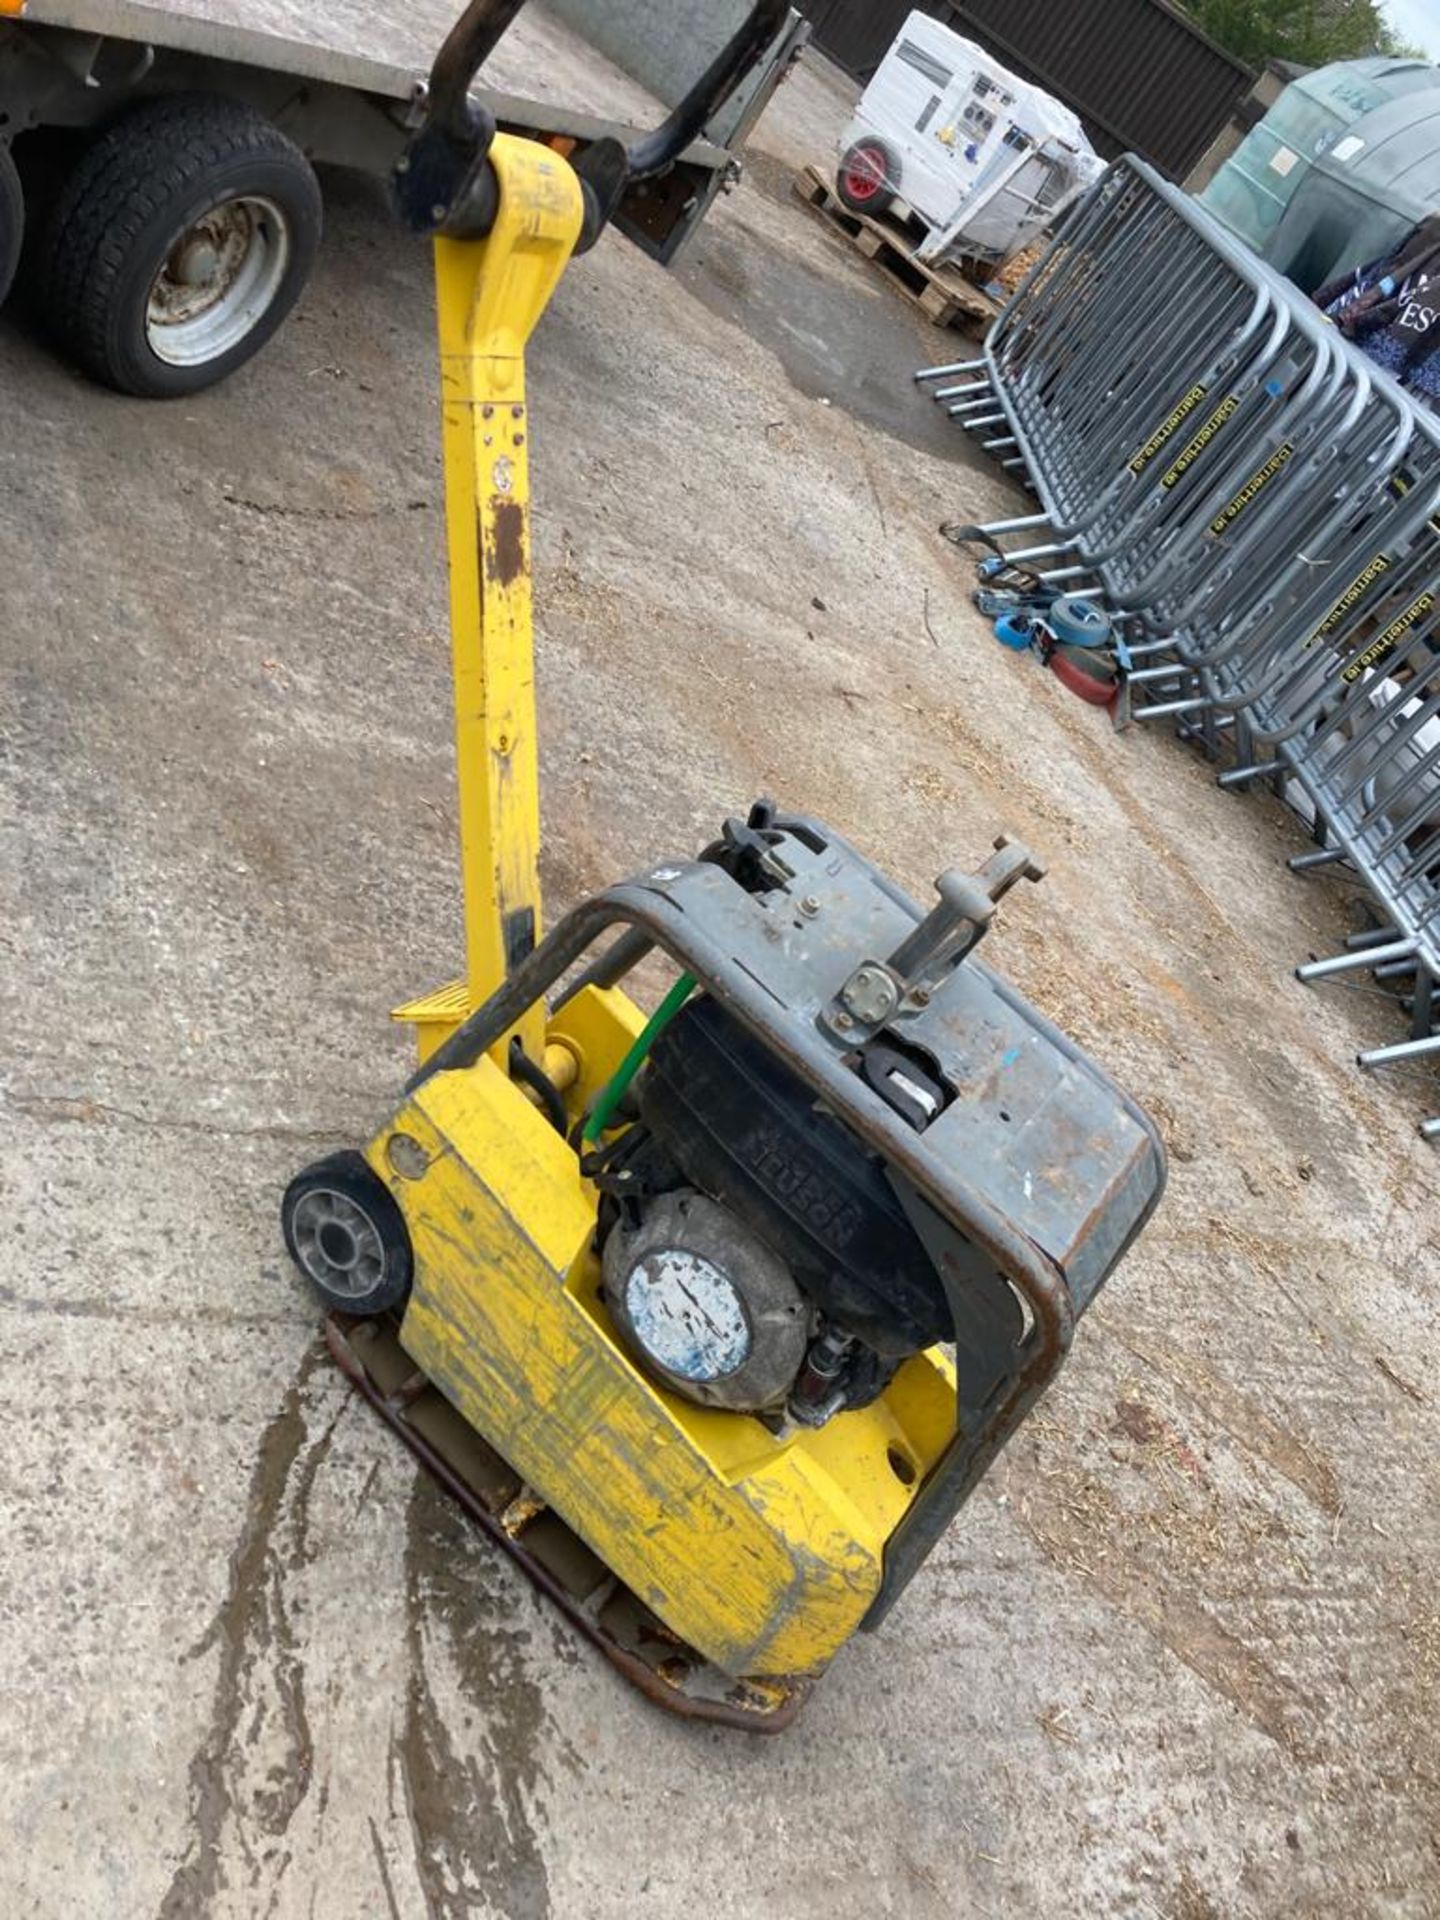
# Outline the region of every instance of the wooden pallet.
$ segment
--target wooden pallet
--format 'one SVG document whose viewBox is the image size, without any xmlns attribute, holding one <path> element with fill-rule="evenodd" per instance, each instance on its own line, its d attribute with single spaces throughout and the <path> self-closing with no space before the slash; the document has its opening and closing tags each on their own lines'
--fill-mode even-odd
<svg viewBox="0 0 1440 1920">
<path fill-rule="evenodd" d="M 931 265 L 917 258 L 921 239 L 898 222 L 852 211 L 840 201 L 832 180 L 811 164 L 795 176 L 791 186 L 795 195 L 819 213 L 883 273 L 893 287 L 939 326 L 988 326 L 1000 310 L 998 303 L 961 273 L 953 262 Z"/>
</svg>

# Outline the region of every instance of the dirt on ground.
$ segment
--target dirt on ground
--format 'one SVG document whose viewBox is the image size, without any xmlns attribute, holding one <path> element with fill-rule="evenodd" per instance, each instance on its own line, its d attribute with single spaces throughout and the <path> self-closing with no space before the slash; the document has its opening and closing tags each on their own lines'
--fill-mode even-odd
<svg viewBox="0 0 1440 1920">
<path fill-rule="evenodd" d="M 1371 986 L 1302 987 L 1290 970 L 1359 923 L 1345 886 L 1288 874 L 1301 829 L 1274 801 L 1218 791 L 1211 766 L 1171 738 L 1111 723 L 990 637 L 937 522 L 1017 511 L 1020 497 L 954 435 L 909 372 L 968 346 L 929 327 L 787 191 L 791 168 L 830 156 L 846 97 L 822 69 L 782 89 L 745 177 L 670 274 L 613 236 L 571 268 L 532 349 L 538 677 L 549 912 L 660 856 L 690 853 L 761 792 L 829 819 L 923 899 L 942 866 L 977 862 L 1007 826 L 1049 857 L 1049 878 L 1008 898 L 985 954 L 1151 1109 L 1172 1156 L 1165 1206 L 1083 1323 L 1069 1367 L 879 1632 L 845 1650 L 793 1732 L 770 1744 L 670 1723 L 632 1694 L 464 1524 L 320 1357 L 314 1307 L 281 1253 L 277 1197 L 296 1167 L 383 1119 L 408 1062 L 386 1009 L 457 970 L 460 925 L 429 261 L 391 231 L 377 190 L 333 177 L 324 261 L 300 311 L 251 368 L 195 402 L 146 406 L 89 387 L 14 318 L 0 334 L 0 845 L 5 1375 L 0 1902 L 11 1915 L 453 1916 L 602 1920 L 702 1908 L 721 1916 L 1122 1916 L 1132 1920 L 1415 1920 L 1440 1913 L 1440 1324 L 1436 1159 L 1414 1127 L 1436 1105 L 1434 1072 L 1362 1076 L 1353 1053 L 1402 1032 L 1394 1001 Z"/>
</svg>

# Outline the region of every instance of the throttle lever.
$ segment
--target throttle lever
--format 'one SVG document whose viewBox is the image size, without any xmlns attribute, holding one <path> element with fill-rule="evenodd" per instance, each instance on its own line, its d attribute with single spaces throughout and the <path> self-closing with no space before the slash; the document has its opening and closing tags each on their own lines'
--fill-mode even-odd
<svg viewBox="0 0 1440 1920">
<path fill-rule="evenodd" d="M 1023 878 L 1037 883 L 1045 876 L 1046 866 L 1021 840 L 1004 832 L 993 843 L 995 850 L 975 874 L 949 868 L 935 882 L 940 900 L 889 957 L 887 965 L 908 994 L 926 986 L 969 953 L 985 933 L 1003 896 Z"/>
<path fill-rule="evenodd" d="M 1006 832 L 996 837 L 993 852 L 975 874 L 949 868 L 936 879 L 939 901 L 884 961 L 864 960 L 850 974 L 830 1007 L 820 1013 L 821 1022 L 841 1044 L 852 1045 L 868 1031 L 873 1033 L 897 1015 L 918 1012 L 928 1005 L 933 988 L 969 954 L 986 932 L 1001 898 L 1023 878 L 1036 883 L 1045 876 L 1046 866 L 1024 843 Z"/>
</svg>

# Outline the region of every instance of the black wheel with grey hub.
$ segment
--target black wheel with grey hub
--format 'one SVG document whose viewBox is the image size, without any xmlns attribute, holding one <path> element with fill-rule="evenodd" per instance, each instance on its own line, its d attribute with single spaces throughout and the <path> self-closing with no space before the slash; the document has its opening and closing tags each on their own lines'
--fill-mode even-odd
<svg viewBox="0 0 1440 1920">
<path fill-rule="evenodd" d="M 12 284 L 20 255 L 24 231 L 24 197 L 20 177 L 8 147 L 0 144 L 0 305 L 4 302 Z"/>
<path fill-rule="evenodd" d="M 358 1152 L 337 1152 L 303 1170 L 286 1188 L 280 1213 L 287 1251 L 329 1309 L 359 1317 L 372 1317 L 398 1307 L 409 1293 L 414 1261 L 403 1217 L 393 1197 Z"/>
<path fill-rule="evenodd" d="M 119 390 L 142 397 L 181 397 L 216 383 L 253 356 L 281 325 L 308 279 L 322 229 L 319 185 L 305 155 L 262 115 L 240 102 L 206 95 L 174 95 L 146 103 L 121 117 L 84 153 L 59 194 L 39 256 L 37 303 L 40 316 L 89 373 Z"/>
</svg>

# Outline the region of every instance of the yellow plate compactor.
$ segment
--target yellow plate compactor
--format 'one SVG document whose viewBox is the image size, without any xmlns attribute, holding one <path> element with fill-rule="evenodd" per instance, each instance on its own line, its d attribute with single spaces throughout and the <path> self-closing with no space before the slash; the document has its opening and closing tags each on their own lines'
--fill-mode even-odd
<svg viewBox="0 0 1440 1920">
<path fill-rule="evenodd" d="M 472 76 L 517 9 L 517 0 L 476 0 L 451 34 L 432 74 L 428 115 L 396 175 L 406 223 L 436 237 L 467 977 L 399 1011 L 418 1031 L 421 1066 L 369 1146 L 309 1166 L 285 1192 L 282 1225 L 291 1254 L 330 1309 L 326 1332 L 338 1361 L 419 1456 L 620 1669 L 668 1707 L 698 1717 L 778 1730 L 852 1632 L 878 1624 L 1063 1360 L 1074 1325 L 1159 1200 L 1165 1165 L 1154 1127 L 1105 1075 L 972 953 L 1006 888 L 1041 871 L 1024 847 L 1001 840 L 979 873 L 945 872 L 928 914 L 833 830 L 759 802 L 695 857 L 661 861 L 577 908 L 539 938 L 537 757 L 533 698 L 524 347 L 568 260 L 647 182 L 663 195 L 668 170 L 776 30 L 785 0 L 764 0 L 664 125 L 629 149 L 606 137 L 570 155 L 498 131 L 467 97 Z M 621 984 L 648 955 L 670 963 L 675 983 L 647 1019 Z"/>
</svg>

